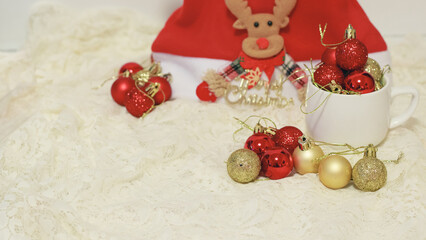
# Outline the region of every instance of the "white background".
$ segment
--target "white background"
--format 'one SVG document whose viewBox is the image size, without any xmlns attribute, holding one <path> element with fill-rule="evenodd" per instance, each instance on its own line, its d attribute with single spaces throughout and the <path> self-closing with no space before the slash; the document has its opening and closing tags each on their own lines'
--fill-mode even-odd
<svg viewBox="0 0 426 240">
<path fill-rule="evenodd" d="M 425 15 L 426 1 L 418 0 L 358 0 L 365 10 L 373 23 L 385 37 L 400 37 L 412 33 L 426 35 L 426 19 Z M 0 0 L 0 50 L 13 50 L 21 48 L 25 40 L 26 27 L 31 6 L 35 3 L 42 0 Z M 79 9 L 83 9 L 99 7 L 122 7 L 131 8 L 141 12 L 161 21 L 165 21 L 168 15 L 184 1 L 182 0 L 86 0 L 49 0 L 55 2 L 60 2 Z"/>
</svg>

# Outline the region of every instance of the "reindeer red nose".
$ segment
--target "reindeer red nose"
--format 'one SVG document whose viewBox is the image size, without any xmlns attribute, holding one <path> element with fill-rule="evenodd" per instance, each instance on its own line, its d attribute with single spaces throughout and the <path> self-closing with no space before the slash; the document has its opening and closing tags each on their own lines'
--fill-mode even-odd
<svg viewBox="0 0 426 240">
<path fill-rule="evenodd" d="M 259 38 L 256 42 L 259 48 L 259 49 L 263 50 L 268 48 L 269 46 L 269 41 L 265 38 Z"/>
</svg>

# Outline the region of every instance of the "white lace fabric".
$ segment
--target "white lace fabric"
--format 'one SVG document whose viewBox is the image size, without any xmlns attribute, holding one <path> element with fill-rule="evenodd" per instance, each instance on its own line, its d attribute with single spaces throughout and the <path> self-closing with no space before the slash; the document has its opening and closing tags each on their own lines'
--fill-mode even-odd
<svg viewBox="0 0 426 240">
<path fill-rule="evenodd" d="M 374 193 L 366 193 L 358 190 L 351 184 L 344 189 L 333 191 L 323 186 L 315 174 L 296 175 L 277 181 L 260 181 L 248 184 L 238 184 L 232 181 L 227 174 L 225 162 L 232 151 L 242 148 L 245 139 L 251 134 L 248 130 L 239 133 L 235 142 L 232 134 L 240 127 L 233 117 L 244 118 L 255 114 L 272 118 L 279 126 L 292 125 L 305 131 L 304 118 L 297 105 L 283 109 L 243 107 L 175 99 L 160 106 L 144 119 L 135 119 L 123 108 L 114 103 L 110 96 L 110 82 L 99 88 L 102 82 L 115 74 L 121 64 L 131 60 L 140 61 L 149 58 L 150 46 L 161 26 L 135 12 L 118 9 L 103 9 L 81 12 L 58 5 L 42 4 L 35 8 L 30 21 L 29 36 L 25 48 L 19 53 L 0 53 L 0 207 L 0 239 L 250 239 L 425 239 L 426 205 L 425 194 L 426 98 L 426 43 L 424 37 L 410 36 L 401 41 L 387 39 L 393 59 L 394 85 L 415 85 L 421 93 L 420 104 L 413 118 L 402 126 L 390 131 L 386 140 L 379 148 L 378 158 L 395 159 L 401 151 L 406 155 L 399 164 L 387 163 L 388 181 L 384 188 Z M 409 101 L 403 97 L 394 102 L 393 113 L 402 112 Z M 349 160 L 353 165 L 362 156 L 350 156 Z"/>
</svg>

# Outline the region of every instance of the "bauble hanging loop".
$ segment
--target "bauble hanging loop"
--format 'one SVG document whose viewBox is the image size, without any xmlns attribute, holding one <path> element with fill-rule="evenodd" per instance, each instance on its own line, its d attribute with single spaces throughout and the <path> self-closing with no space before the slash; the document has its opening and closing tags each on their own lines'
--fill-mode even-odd
<svg viewBox="0 0 426 240">
<path fill-rule="evenodd" d="M 356 37 L 356 31 L 352 26 L 350 23 L 345 31 L 345 34 L 344 39 L 355 39 Z"/>
</svg>

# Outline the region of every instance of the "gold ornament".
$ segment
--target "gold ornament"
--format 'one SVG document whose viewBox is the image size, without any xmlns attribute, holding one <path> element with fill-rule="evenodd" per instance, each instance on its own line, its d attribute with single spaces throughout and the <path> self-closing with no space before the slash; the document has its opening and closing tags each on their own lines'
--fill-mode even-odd
<svg viewBox="0 0 426 240">
<path fill-rule="evenodd" d="M 355 165 L 352 172 L 354 184 L 356 185 L 356 187 L 363 191 L 369 191 L 373 192 L 378 190 L 384 186 L 386 182 L 387 178 L 387 171 L 385 165 L 381 161 L 376 158 L 376 154 L 377 150 L 374 146 L 370 144 L 366 149 L 364 154 L 364 158 L 358 161 Z"/>
<path fill-rule="evenodd" d="M 245 149 L 241 149 L 232 153 L 229 158 L 227 162 L 227 170 L 230 177 L 235 181 L 239 183 L 247 183 L 255 180 L 258 176 L 261 169 L 261 163 L 259 158 L 257 154 L 251 150 Z"/>
<path fill-rule="evenodd" d="M 304 135 L 299 140 L 299 147 L 294 150 L 292 157 L 293 157 L 294 165 L 296 170 L 299 174 L 314 173 L 318 173 L 318 168 L 320 159 L 324 154 L 323 150 L 318 146 L 313 143 L 308 139 Z"/>
<path fill-rule="evenodd" d="M 365 66 L 364 67 L 364 71 L 368 72 L 373 78 L 375 81 L 376 86 L 376 90 L 378 90 L 384 87 L 383 78 L 383 74 L 382 70 L 380 66 L 374 59 L 370 58 L 368 58 L 368 59 Z"/>
<path fill-rule="evenodd" d="M 333 189 L 339 189 L 344 187 L 350 182 L 352 169 L 351 165 L 347 159 L 341 156 L 337 155 L 331 155 L 321 161 L 318 169 L 320 181 L 327 187 Z"/>
<path fill-rule="evenodd" d="M 148 84 L 149 79 L 153 77 L 162 77 L 166 78 L 170 83 L 171 79 L 171 74 L 162 74 L 162 69 L 159 63 L 152 63 L 154 64 L 150 65 L 148 69 L 144 69 L 132 75 L 128 72 L 125 72 L 124 76 L 128 76 L 127 77 L 131 76 L 135 81 L 137 86 L 144 86 L 147 82 Z"/>
<path fill-rule="evenodd" d="M 350 23 L 345 31 L 345 34 L 344 39 L 356 39 L 356 31 L 352 26 Z"/>
</svg>

